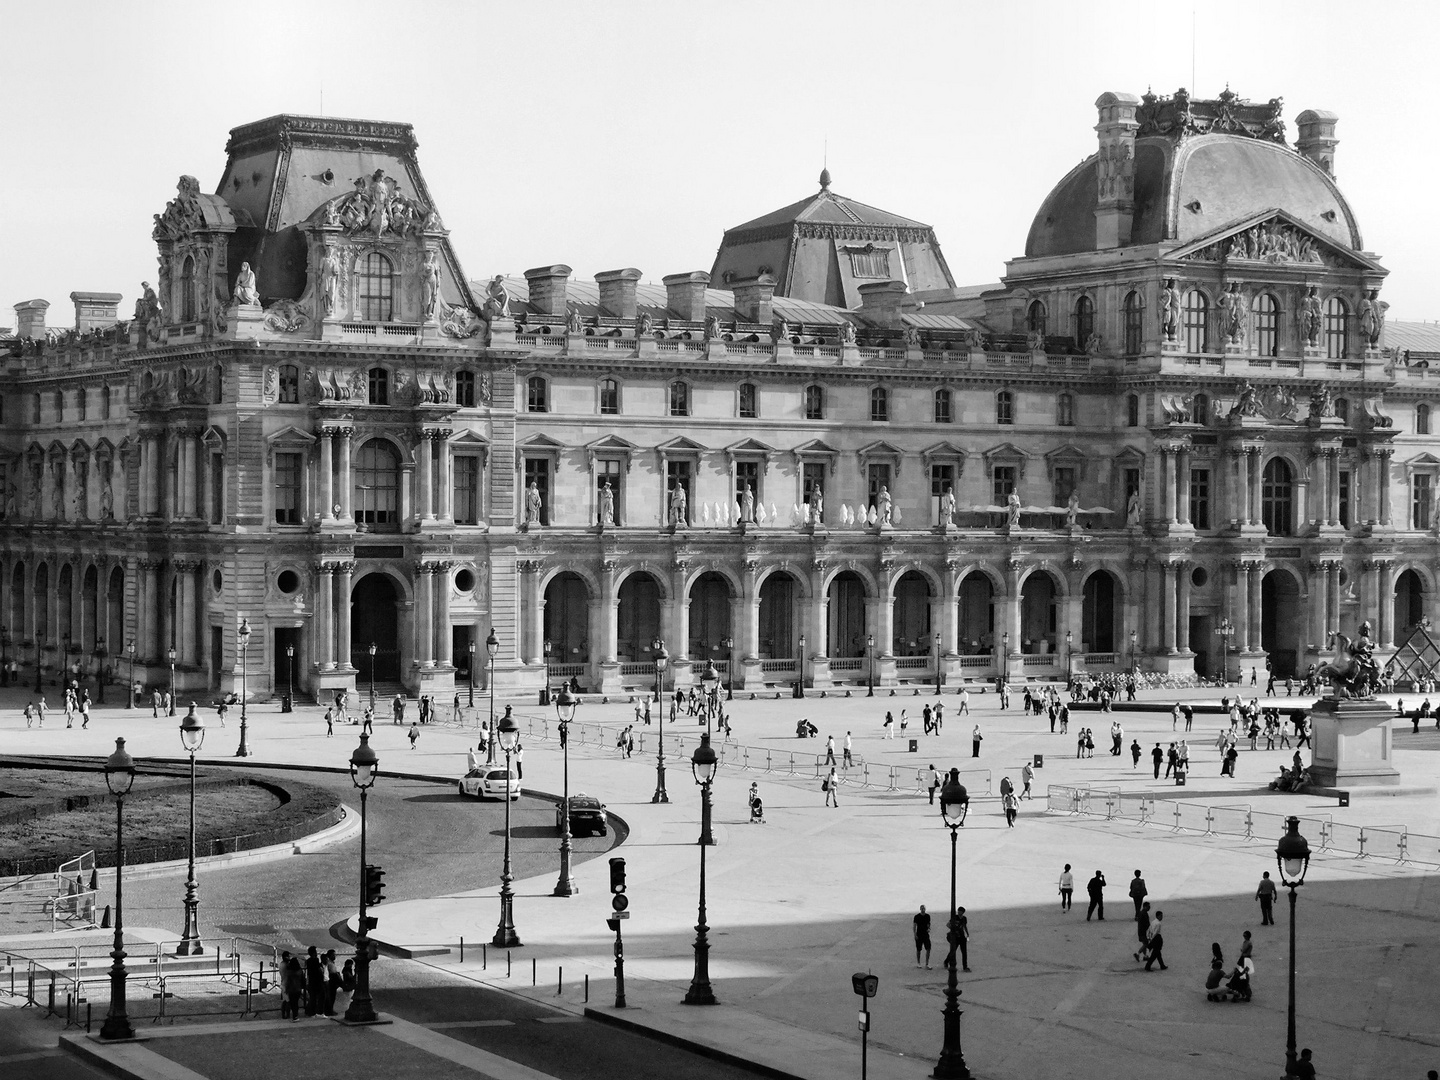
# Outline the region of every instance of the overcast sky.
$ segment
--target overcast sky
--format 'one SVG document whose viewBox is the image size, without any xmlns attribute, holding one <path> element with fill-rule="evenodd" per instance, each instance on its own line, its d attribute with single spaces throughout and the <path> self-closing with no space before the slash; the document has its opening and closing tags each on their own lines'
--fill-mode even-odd
<svg viewBox="0 0 1440 1080">
<path fill-rule="evenodd" d="M 1053 2 L 927 3 L 880 0 L 556 3 L 374 2 L 6 3 L 0 102 L 7 167 L 0 174 L 0 325 L 13 325 L 13 304 L 38 296 L 53 302 L 50 325 L 71 326 L 70 290 L 121 291 L 127 318 L 141 279 L 154 280 L 153 220 L 186 172 L 215 191 L 229 128 L 284 111 L 411 122 L 417 132 L 421 168 L 470 278 L 563 261 L 585 279 L 602 270 L 635 265 L 650 279 L 711 266 L 723 229 L 812 194 L 826 147 L 836 192 L 934 225 L 958 284 L 995 282 L 1022 249 L 1033 214 L 1047 191 L 1094 148 L 1095 100 L 1104 90 L 1216 96 L 1226 85 L 1252 101 L 1283 96 L 1290 140 L 1297 114 L 1312 107 L 1339 113 L 1336 175 L 1358 217 L 1366 244 L 1392 272 L 1383 294 L 1395 319 L 1440 319 L 1440 255 L 1433 198 L 1438 145 L 1427 116 L 1440 96 L 1440 4 L 1426 2 L 1187 4 Z"/>
</svg>

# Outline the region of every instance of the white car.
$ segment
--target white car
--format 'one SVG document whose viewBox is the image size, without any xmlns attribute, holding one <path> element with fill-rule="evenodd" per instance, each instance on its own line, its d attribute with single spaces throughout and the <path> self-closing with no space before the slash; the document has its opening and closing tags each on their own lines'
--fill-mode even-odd
<svg viewBox="0 0 1440 1080">
<path fill-rule="evenodd" d="M 504 766 L 482 765 L 469 771 L 465 776 L 458 781 L 458 790 L 461 795 L 473 796 L 477 798 L 503 798 L 508 793 L 510 799 L 517 800 L 521 793 L 521 782 L 510 773 Z"/>
</svg>

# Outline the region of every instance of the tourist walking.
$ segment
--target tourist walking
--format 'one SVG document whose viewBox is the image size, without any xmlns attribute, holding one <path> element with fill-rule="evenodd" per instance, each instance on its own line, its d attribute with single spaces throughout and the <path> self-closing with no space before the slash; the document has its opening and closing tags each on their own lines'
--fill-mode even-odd
<svg viewBox="0 0 1440 1080">
<path fill-rule="evenodd" d="M 1071 911 L 1073 890 L 1073 876 L 1071 864 L 1066 863 L 1058 880 L 1058 886 L 1061 899 L 1062 912 Z"/>
<path fill-rule="evenodd" d="M 847 730 L 843 746 L 843 767 L 848 768 L 853 765 L 852 742 L 852 737 L 851 732 Z"/>
<path fill-rule="evenodd" d="M 1163 950 L 1164 940 L 1162 931 L 1163 911 L 1155 910 L 1154 919 L 1150 927 L 1147 949 L 1147 957 L 1144 970 L 1148 971 L 1152 970 L 1152 965 L 1158 962 L 1161 970 L 1166 970 L 1167 966 L 1163 959 Z"/>
<path fill-rule="evenodd" d="M 923 948 L 924 958 L 923 968 L 930 968 L 931 944 L 931 917 L 922 903 L 918 912 L 913 918 L 913 931 L 916 953 L 916 967 L 922 967 L 921 956 Z"/>
<path fill-rule="evenodd" d="M 1027 761 L 1022 767 L 1022 775 L 1023 789 L 1019 797 L 1021 799 L 1031 799 L 1033 802 L 1032 785 L 1035 770 L 1032 762 Z"/>
<path fill-rule="evenodd" d="M 1154 779 L 1160 779 L 1160 771 L 1165 757 L 1165 753 L 1158 741 L 1151 752 Z"/>
<path fill-rule="evenodd" d="M 974 726 L 972 734 L 972 758 L 978 758 L 980 754 L 981 743 L 983 738 L 979 724 Z"/>
<path fill-rule="evenodd" d="M 1274 925 L 1273 906 L 1277 892 L 1276 886 L 1268 871 L 1263 873 L 1255 898 L 1261 904 L 1262 920 L 1262 925 Z"/>
<path fill-rule="evenodd" d="M 955 953 L 958 948 L 960 955 L 961 970 L 967 973 L 971 970 L 968 965 L 968 920 L 965 907 L 961 906 L 957 908 L 950 922 L 950 942 L 951 946 L 947 960 L 947 966 L 953 969 L 955 962 Z"/>
<path fill-rule="evenodd" d="M 1087 891 L 1089 898 L 1089 904 L 1087 911 L 1086 921 L 1090 921 L 1093 914 L 1098 913 L 1098 921 L 1104 921 L 1103 892 L 1106 882 L 1102 871 L 1097 870 L 1087 884 Z"/>
<path fill-rule="evenodd" d="M 327 707 L 324 714 L 324 718 L 326 725 L 326 733 L 327 737 L 333 737 L 333 724 L 334 718 L 333 707 Z"/>
<path fill-rule="evenodd" d="M 929 800 L 930 804 L 934 804 L 936 794 L 941 785 L 941 780 L 940 775 L 932 763 L 928 769 Z"/>
<path fill-rule="evenodd" d="M 1002 795 L 1002 806 L 1006 820 L 1007 827 L 1013 828 L 1015 823 L 1018 812 L 1018 799 L 1013 790 Z"/>
<path fill-rule="evenodd" d="M 412 752 L 416 748 L 416 744 L 420 734 L 418 724 L 413 721 L 407 734 Z"/>
<path fill-rule="evenodd" d="M 1142 748 L 1137 739 L 1132 741 L 1130 749 L 1132 760 L 1132 768 L 1138 768 L 1138 763 L 1143 753 Z"/>
<path fill-rule="evenodd" d="M 834 743 L 833 736 L 827 734 L 827 739 L 825 747 L 825 757 L 824 764 L 834 767 L 836 763 L 834 752 Z"/>
<path fill-rule="evenodd" d="M 829 774 L 822 782 L 822 789 L 826 795 L 825 805 L 838 807 L 838 786 L 839 782 L 834 765 L 832 764 Z"/>
<path fill-rule="evenodd" d="M 1148 893 L 1148 888 L 1139 869 L 1136 869 L 1129 885 L 1129 894 L 1135 907 L 1136 916 L 1138 920 L 1144 899 Z"/>
<path fill-rule="evenodd" d="M 968 690 L 962 687 L 959 695 L 958 714 L 970 714 L 969 700 L 970 702 Z"/>
<path fill-rule="evenodd" d="M 1151 921 L 1149 912 L 1151 906 L 1148 901 L 1139 906 L 1136 916 L 1138 947 L 1134 954 L 1134 958 L 1138 963 L 1148 948 L 1148 938 Z"/>
<path fill-rule="evenodd" d="M 512 757 L 516 772 L 516 779 L 523 780 L 523 757 L 524 749 L 522 744 L 517 741 Z M 507 706 L 507 715 L 511 708 Z"/>
</svg>

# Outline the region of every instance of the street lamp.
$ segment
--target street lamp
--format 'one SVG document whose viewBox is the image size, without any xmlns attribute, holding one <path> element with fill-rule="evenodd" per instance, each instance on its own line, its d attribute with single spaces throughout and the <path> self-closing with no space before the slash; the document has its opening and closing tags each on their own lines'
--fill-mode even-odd
<svg viewBox="0 0 1440 1080">
<path fill-rule="evenodd" d="M 474 705 L 474 670 L 476 655 L 476 644 L 472 636 L 467 646 L 469 658 L 468 671 L 468 704 L 472 709 Z"/>
<path fill-rule="evenodd" d="M 1073 631 L 1067 630 L 1065 635 L 1066 651 L 1066 681 L 1067 687 L 1073 680 L 1073 668 L 1072 661 L 1073 639 Z"/>
<path fill-rule="evenodd" d="M 242 688 L 240 704 L 241 710 L 240 741 L 236 754 L 237 757 L 247 757 L 251 754 L 248 744 L 247 698 L 246 675 L 246 656 L 251 632 L 247 617 L 242 617 L 242 621 L 237 633 L 237 641 L 239 645 L 241 657 L 240 661 Z"/>
<path fill-rule="evenodd" d="M 127 973 L 124 963 L 122 893 L 123 850 L 123 803 L 134 782 L 135 762 L 125 750 L 125 739 L 117 738 L 115 752 L 106 760 L 104 768 L 107 786 L 115 797 L 117 812 L 115 907 L 115 919 L 112 955 L 110 1008 L 100 1033 L 101 1039 L 134 1039 L 134 1032 L 127 1015 L 126 994 Z"/>
<path fill-rule="evenodd" d="M 1136 660 L 1137 632 L 1134 628 L 1129 631 L 1129 638 L 1131 659 L 1131 663 L 1130 667 L 1132 676 L 1137 672 Z"/>
<path fill-rule="evenodd" d="M 937 632 L 934 636 L 935 654 L 935 667 L 936 689 L 937 696 L 942 695 L 942 683 L 941 652 L 942 638 L 941 634 Z"/>
<path fill-rule="evenodd" d="M 288 700 L 289 708 L 285 711 L 293 711 L 294 693 L 294 662 L 295 650 L 294 643 L 286 645 L 286 652 L 288 663 Z M 372 709 L 374 703 L 372 686 Z"/>
<path fill-rule="evenodd" d="M 369 735 L 361 733 L 359 745 L 352 754 L 350 764 L 352 783 L 360 790 L 361 808 L 361 834 L 360 853 L 361 879 L 356 956 L 355 989 L 344 1019 L 349 1023 L 373 1023 L 378 1021 L 369 992 L 370 930 L 372 922 L 367 913 L 368 889 L 366 859 L 367 855 L 366 815 L 368 790 L 374 784 L 378 774 L 378 756 L 368 744 Z"/>
<path fill-rule="evenodd" d="M 1235 632 L 1235 628 L 1231 621 L 1226 617 L 1215 627 L 1215 633 L 1220 642 L 1220 646 L 1222 665 L 1222 686 L 1228 685 L 1228 662 L 1229 640 Z M 1134 636 L 1132 630 L 1132 643 Z"/>
<path fill-rule="evenodd" d="M 129 658 L 130 675 L 127 696 L 127 709 L 131 710 L 135 709 L 135 682 L 134 673 L 136 653 L 136 645 L 132 638 L 125 647 Z"/>
<path fill-rule="evenodd" d="M 1282 884 L 1289 889 L 1290 930 L 1289 978 L 1286 1062 L 1285 1077 L 1298 1077 L 1296 1046 L 1296 890 L 1303 884 L 1310 858 L 1308 843 L 1298 830 L 1299 818 L 1291 815 L 1286 821 L 1287 831 L 1277 845 L 1276 856 Z"/>
<path fill-rule="evenodd" d="M 375 680 L 375 668 L 377 649 L 376 643 L 372 641 L 368 646 L 369 666 L 370 696 L 370 707 L 373 710 L 376 699 Z"/>
<path fill-rule="evenodd" d="M 670 801 L 666 790 L 663 741 L 665 716 L 666 711 L 662 703 L 659 709 L 659 724 L 657 746 L 657 786 L 652 798 L 652 803 L 666 803 Z M 660 694 L 664 671 L 668 663 L 668 656 L 663 641 L 657 637 L 652 644 L 654 651 L 654 662 L 656 669 L 656 701 L 661 702 Z"/>
<path fill-rule="evenodd" d="M 553 642 L 547 638 L 543 643 L 543 651 L 545 670 L 545 687 L 540 700 L 541 705 L 549 704 L 551 699 L 551 657 L 553 649 Z"/>
<path fill-rule="evenodd" d="M 175 686 L 176 650 L 173 645 L 168 650 L 167 654 L 170 668 L 170 679 L 169 692 L 170 700 L 168 714 L 173 717 L 175 714 Z"/>
<path fill-rule="evenodd" d="M 1008 683 L 1008 660 L 1009 656 L 1008 643 L 1008 630 L 1002 633 L 1002 664 L 1001 679 L 1002 683 Z"/>
<path fill-rule="evenodd" d="M 806 635 L 802 632 L 798 637 L 799 655 L 796 680 L 793 690 L 793 697 L 802 700 L 805 696 L 804 685 L 806 657 Z"/>
<path fill-rule="evenodd" d="M 873 656 L 874 638 L 873 634 L 867 634 L 866 638 L 867 672 L 867 697 L 874 697 L 874 660 Z"/>
<path fill-rule="evenodd" d="M 694 975 L 682 1003 L 690 1005 L 717 1005 L 709 979 L 708 968 L 708 926 L 706 922 L 706 848 L 714 841 L 709 835 L 711 804 L 711 787 L 719 765 L 717 755 L 710 745 L 710 736 L 707 731 L 692 756 L 692 770 L 696 783 L 701 787 L 702 805 L 702 831 L 700 839 L 700 869 L 698 917 L 694 947 L 695 958 Z"/>
<path fill-rule="evenodd" d="M 190 770 L 188 874 L 185 889 L 185 926 L 176 955 L 200 955 L 203 951 L 198 926 L 198 887 L 195 874 L 195 821 L 196 753 L 201 748 L 205 732 L 203 721 L 197 714 L 193 701 L 179 727 L 182 745 L 189 755 Z"/>
<path fill-rule="evenodd" d="M 727 694 L 726 701 L 733 701 L 733 661 L 734 641 L 733 636 L 727 636 L 720 641 L 727 651 L 727 669 L 725 679 L 725 683 Z"/>
<path fill-rule="evenodd" d="M 513 899 L 510 845 L 510 783 L 511 755 L 519 741 L 519 727 L 515 720 L 507 714 L 499 724 L 498 737 L 505 754 L 506 774 L 505 807 L 505 839 L 500 897 L 500 919 L 491 943 L 498 948 L 515 948 L 522 944 L 516 933 L 513 918 Z"/>
<path fill-rule="evenodd" d="M 963 826 L 968 810 L 968 792 L 959 780 L 958 768 L 952 768 L 940 794 L 942 822 L 951 832 L 951 891 L 948 921 L 948 936 L 950 951 L 944 1011 L 944 1040 L 939 1060 L 931 1076 L 940 1080 L 967 1080 L 971 1075 L 964 1060 L 961 1046 L 959 996 L 955 953 L 959 945 L 956 892 L 958 828 Z"/>
<path fill-rule="evenodd" d="M 555 702 L 558 722 L 560 727 L 563 764 L 563 783 L 559 878 L 552 895 L 559 897 L 568 897 L 578 892 L 571 870 L 571 850 L 570 803 L 568 791 L 568 728 L 573 719 L 580 700 L 570 693 L 568 686 L 563 686 Z"/>
<path fill-rule="evenodd" d="M 499 648 L 499 641 L 492 626 L 485 642 L 489 663 L 488 683 L 489 687 L 489 738 L 487 742 L 487 763 L 495 762 L 496 742 L 494 664 Z"/>
<path fill-rule="evenodd" d="M 104 704 L 104 686 L 105 680 L 104 659 L 106 655 L 105 646 L 105 638 L 96 636 L 94 655 L 96 662 L 97 704 Z"/>
</svg>

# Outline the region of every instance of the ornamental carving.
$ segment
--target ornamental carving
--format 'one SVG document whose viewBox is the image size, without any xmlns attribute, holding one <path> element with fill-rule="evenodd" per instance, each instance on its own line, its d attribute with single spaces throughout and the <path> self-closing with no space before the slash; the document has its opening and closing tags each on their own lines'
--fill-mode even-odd
<svg viewBox="0 0 1440 1080">
<path fill-rule="evenodd" d="M 444 336 L 463 340 L 477 336 L 485 329 L 486 323 L 475 314 L 470 308 L 462 306 L 450 306 L 445 312 L 440 324 L 440 333 Z"/>
<path fill-rule="evenodd" d="M 311 323 L 311 317 L 305 306 L 294 300 L 284 299 L 276 302 L 266 309 L 263 321 L 265 328 L 277 333 L 296 333 L 308 327 Z"/>
<path fill-rule="evenodd" d="M 325 225 L 339 225 L 348 235 L 366 234 L 376 236 L 416 236 L 426 229 L 439 227 L 439 219 L 429 207 L 402 194 L 399 182 L 378 168 L 372 175 L 354 179 L 354 191 L 328 205 L 325 212 Z"/>
<path fill-rule="evenodd" d="M 1229 90 L 1228 86 L 1215 100 L 1192 99 L 1186 88 L 1180 88 L 1173 97 L 1160 97 L 1148 91 L 1143 97 L 1135 113 L 1139 126 L 1135 137 L 1162 136 L 1183 139 L 1192 135 L 1223 132 L 1284 144 L 1283 98 L 1273 98 L 1264 104 L 1252 103 Z"/>
<path fill-rule="evenodd" d="M 151 237 L 157 241 L 170 241 L 187 238 L 202 227 L 204 223 L 203 211 L 200 204 L 200 186 L 196 177 L 185 175 L 180 177 L 177 186 L 177 196 L 168 203 L 161 214 L 154 215 L 154 226 Z"/>
<path fill-rule="evenodd" d="M 206 369 L 182 365 L 178 372 L 178 385 L 176 396 L 180 404 L 201 404 L 207 400 L 206 385 L 208 381 Z"/>
<path fill-rule="evenodd" d="M 1278 221 L 1262 223 L 1206 247 L 1195 253 L 1193 258 L 1208 261 L 1249 261 L 1273 264 L 1296 264 L 1337 265 L 1311 235 L 1292 225 Z"/>
</svg>

